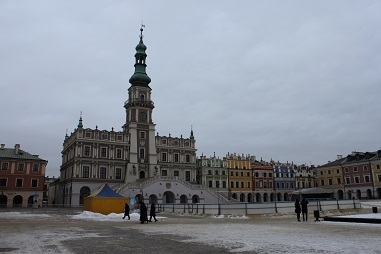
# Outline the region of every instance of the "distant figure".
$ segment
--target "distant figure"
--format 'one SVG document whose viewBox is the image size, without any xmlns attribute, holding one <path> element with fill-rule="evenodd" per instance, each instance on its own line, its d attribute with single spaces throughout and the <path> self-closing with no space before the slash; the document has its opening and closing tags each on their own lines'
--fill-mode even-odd
<svg viewBox="0 0 381 254">
<path fill-rule="evenodd" d="M 140 223 L 143 224 L 145 223 L 143 222 L 146 222 L 148 223 L 148 221 L 147 208 L 143 201 L 141 201 L 139 202 L 140 216 Z"/>
<path fill-rule="evenodd" d="M 307 206 L 309 202 L 304 198 L 303 199 L 300 204 L 301 204 L 302 213 L 303 217 L 303 221 L 307 221 L 308 219 L 308 210 Z"/>
<path fill-rule="evenodd" d="M 297 218 L 300 223 L 300 217 L 301 209 L 299 201 L 299 199 L 296 199 L 295 204 L 295 213 L 297 214 Z"/>
<path fill-rule="evenodd" d="M 130 214 L 129 216 L 130 209 L 128 203 L 125 203 L 124 214 L 123 220 L 124 219 L 126 218 L 124 217 L 128 217 L 128 220 L 130 220 Z"/>
<path fill-rule="evenodd" d="M 152 202 L 150 210 L 150 217 L 149 222 L 152 222 L 152 217 L 154 218 L 155 222 L 157 222 L 155 210 L 155 204 Z"/>
</svg>

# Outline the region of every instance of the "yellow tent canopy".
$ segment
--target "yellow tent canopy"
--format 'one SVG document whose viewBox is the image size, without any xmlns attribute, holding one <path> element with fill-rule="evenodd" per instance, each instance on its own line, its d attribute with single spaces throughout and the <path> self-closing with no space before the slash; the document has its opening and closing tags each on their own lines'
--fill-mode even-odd
<svg viewBox="0 0 381 254">
<path fill-rule="evenodd" d="M 102 214 L 107 215 L 111 213 L 122 213 L 124 210 L 125 203 L 128 203 L 129 200 L 128 197 L 124 197 L 112 190 L 110 186 L 106 183 L 93 191 L 89 196 L 84 198 L 84 210 Z"/>
</svg>

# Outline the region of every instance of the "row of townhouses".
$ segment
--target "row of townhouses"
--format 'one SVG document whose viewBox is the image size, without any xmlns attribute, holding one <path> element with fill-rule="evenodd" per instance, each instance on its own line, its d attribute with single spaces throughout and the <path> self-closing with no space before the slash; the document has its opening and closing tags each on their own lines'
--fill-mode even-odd
<svg viewBox="0 0 381 254">
<path fill-rule="evenodd" d="M 121 130 L 103 130 L 84 127 L 82 116 L 73 132 L 64 137 L 62 152 L 62 160 L 59 179 L 45 179 L 45 172 L 47 161 L 21 150 L 19 144 L 13 148 L 6 148 L 2 144 L 0 151 L 0 206 L 16 206 L 41 205 L 45 202 L 67 206 L 82 206 L 85 197 L 106 182 L 121 195 L 139 200 L 158 203 L 242 202 L 256 202 L 287 201 L 293 198 L 293 193 L 297 190 L 318 187 L 329 189 L 333 192 L 332 198 L 381 198 L 381 175 L 380 166 L 381 152 L 354 153 L 344 158 L 340 157 L 335 161 L 318 167 L 288 163 L 258 161 L 255 156 L 231 153 L 220 159 L 214 155 L 209 157 L 203 155 L 197 157 L 196 141 L 192 128 L 189 135 L 177 137 L 159 135 L 156 131 L 156 125 L 153 120 L 154 103 L 151 96 L 152 90 L 149 85 L 151 81 L 146 72 L 146 50 L 141 29 L 139 42 L 135 49 L 135 70 L 129 81 L 130 85 L 124 107 L 126 113 L 125 122 Z M 50 181 L 48 194 L 46 194 L 46 185 Z"/>
</svg>

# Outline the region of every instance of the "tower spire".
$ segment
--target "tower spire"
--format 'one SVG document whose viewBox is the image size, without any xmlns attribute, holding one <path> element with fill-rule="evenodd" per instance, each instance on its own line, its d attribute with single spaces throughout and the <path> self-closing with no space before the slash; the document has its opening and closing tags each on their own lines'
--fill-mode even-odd
<svg viewBox="0 0 381 254">
<path fill-rule="evenodd" d="M 146 59 L 147 55 L 145 51 L 146 51 L 147 47 L 144 45 L 143 40 L 143 28 L 146 26 L 142 24 L 140 30 L 140 36 L 139 34 L 140 39 L 138 44 L 135 49 L 136 49 L 135 58 L 135 71 L 134 73 L 129 80 L 132 86 L 148 86 L 151 81 L 146 72 Z"/>
<path fill-rule="evenodd" d="M 80 117 L 79 122 L 77 126 L 79 128 L 83 128 L 82 119 L 82 110 L 80 113 Z"/>
</svg>

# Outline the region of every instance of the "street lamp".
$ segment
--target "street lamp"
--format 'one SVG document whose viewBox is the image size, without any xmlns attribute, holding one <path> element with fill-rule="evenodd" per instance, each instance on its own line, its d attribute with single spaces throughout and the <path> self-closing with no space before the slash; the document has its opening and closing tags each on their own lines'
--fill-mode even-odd
<svg viewBox="0 0 381 254">
<path fill-rule="evenodd" d="M 218 204 L 218 215 L 222 214 L 221 213 L 220 210 L 219 195 L 219 181 L 217 181 L 216 184 L 217 190 Z"/>
</svg>

